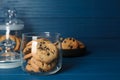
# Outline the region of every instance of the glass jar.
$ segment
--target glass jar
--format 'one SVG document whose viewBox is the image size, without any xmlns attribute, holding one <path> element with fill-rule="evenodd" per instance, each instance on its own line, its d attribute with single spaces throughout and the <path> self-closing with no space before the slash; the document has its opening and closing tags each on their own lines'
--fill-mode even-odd
<svg viewBox="0 0 120 80">
<path fill-rule="evenodd" d="M 60 40 L 59 37 L 60 39 L 60 34 L 58 33 L 45 32 L 42 32 L 38 33 L 25 33 L 22 35 L 21 50 L 20 49 L 21 53 L 22 68 L 25 72 L 31 73 L 29 74 L 47 75 L 53 74 L 57 72 L 61 69 L 62 61 L 61 44 Z"/>
<path fill-rule="evenodd" d="M 16 10 L 13 8 L 8 8 L 5 13 L 5 18 L 4 22 L 0 24 L 0 69 L 4 69 L 13 68 L 20 66 L 21 66 L 20 55 L 19 51 L 20 53 L 20 49 L 21 37 L 22 30 L 24 27 L 24 25 L 22 21 L 18 19 L 17 19 L 16 15 L 17 17 Z"/>
</svg>

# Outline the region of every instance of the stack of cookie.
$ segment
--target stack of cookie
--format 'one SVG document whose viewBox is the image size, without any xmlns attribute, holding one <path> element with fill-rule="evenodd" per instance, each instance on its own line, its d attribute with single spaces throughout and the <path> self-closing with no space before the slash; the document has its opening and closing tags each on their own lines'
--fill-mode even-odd
<svg viewBox="0 0 120 80">
<path fill-rule="evenodd" d="M 66 57 L 77 57 L 85 54 L 86 48 L 85 44 L 82 42 L 74 38 L 70 37 L 69 37 L 67 38 L 66 38 L 62 40 L 62 44 L 63 56 Z"/>
<path fill-rule="evenodd" d="M 47 72 L 52 70 L 56 67 L 58 59 L 58 48 L 50 41 L 44 38 L 39 38 L 41 39 L 34 40 L 27 43 L 23 51 L 24 56 L 24 60 L 26 60 L 25 70 L 29 72 Z"/>
</svg>

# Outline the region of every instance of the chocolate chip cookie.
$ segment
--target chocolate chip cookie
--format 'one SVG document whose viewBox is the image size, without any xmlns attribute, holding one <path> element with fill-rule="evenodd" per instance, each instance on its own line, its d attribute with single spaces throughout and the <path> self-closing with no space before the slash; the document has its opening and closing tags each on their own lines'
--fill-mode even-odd
<svg viewBox="0 0 120 80">
<path fill-rule="evenodd" d="M 20 48 L 20 42 L 21 44 L 20 38 L 17 37 L 13 35 L 10 35 L 9 39 L 12 41 L 13 41 L 14 45 L 13 43 L 14 47 L 14 51 L 18 51 Z M 0 37 L 0 42 L 1 44 L 5 43 L 6 37 L 5 35 L 4 35 Z M 0 49 L 1 50 L 2 50 L 1 46 Z"/>
<path fill-rule="evenodd" d="M 58 50 L 56 46 L 52 43 L 46 43 L 48 42 L 44 43 L 45 42 L 41 43 L 42 42 L 38 43 L 37 47 L 38 45 L 38 48 L 36 54 L 32 56 L 34 57 L 38 60 L 43 61 L 41 62 L 49 63 L 55 59 L 57 58 L 58 54 Z"/>
<path fill-rule="evenodd" d="M 27 61 L 26 68 L 27 71 L 34 72 L 46 72 L 51 70 L 55 68 L 54 67 L 57 65 L 58 53 L 58 49 L 52 42 L 47 39 L 43 38 L 38 39 L 34 40 L 33 40 L 27 43 L 24 49 L 23 50 L 23 59 Z"/>
<path fill-rule="evenodd" d="M 72 38 L 65 38 L 62 43 L 62 49 L 77 49 L 79 46 L 78 41 L 76 39 Z"/>
</svg>

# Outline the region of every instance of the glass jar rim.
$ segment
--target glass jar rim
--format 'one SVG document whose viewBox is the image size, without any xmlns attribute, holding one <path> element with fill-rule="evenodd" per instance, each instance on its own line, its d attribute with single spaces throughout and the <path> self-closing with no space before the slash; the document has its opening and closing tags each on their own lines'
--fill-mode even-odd
<svg viewBox="0 0 120 80">
<path fill-rule="evenodd" d="M 37 36 L 40 36 L 40 34 L 44 34 L 48 35 L 46 34 L 51 35 L 55 35 L 60 36 L 61 34 L 57 32 L 28 32 L 26 33 L 22 33 L 22 36 L 27 36 L 32 37 L 34 33 L 36 37 Z"/>
</svg>

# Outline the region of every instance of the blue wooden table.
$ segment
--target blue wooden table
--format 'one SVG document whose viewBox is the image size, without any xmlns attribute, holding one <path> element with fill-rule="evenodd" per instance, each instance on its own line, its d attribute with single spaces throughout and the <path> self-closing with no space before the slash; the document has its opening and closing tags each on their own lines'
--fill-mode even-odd
<svg viewBox="0 0 120 80">
<path fill-rule="evenodd" d="M 61 70 L 57 73 L 53 75 L 46 76 L 42 76 L 30 75 L 23 72 L 19 66 L 19 68 L 4 70 L 0 70 L 0 80 L 120 80 L 120 46 L 119 48 L 120 43 L 120 39 L 98 39 L 96 40 L 92 40 L 90 41 L 92 42 L 87 44 L 87 50 L 90 52 L 86 55 L 81 57 L 69 58 L 63 58 L 63 66 Z"/>
</svg>

